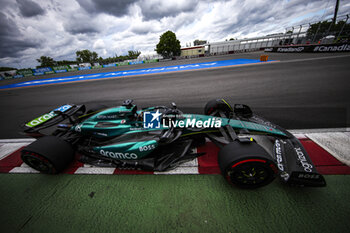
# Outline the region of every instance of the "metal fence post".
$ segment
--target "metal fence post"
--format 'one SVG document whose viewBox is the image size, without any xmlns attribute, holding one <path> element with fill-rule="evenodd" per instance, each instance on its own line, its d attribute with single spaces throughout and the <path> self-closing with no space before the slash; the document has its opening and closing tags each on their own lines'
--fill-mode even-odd
<svg viewBox="0 0 350 233">
<path fill-rule="evenodd" d="M 302 27 L 302 25 L 300 25 L 300 27 L 296 40 L 297 45 L 298 44 L 298 40 Z"/>
<path fill-rule="evenodd" d="M 312 43 L 315 41 L 317 35 L 321 25 L 321 21 L 319 21 L 319 24 L 315 34 L 313 38 Z"/>
<path fill-rule="evenodd" d="M 338 37 L 337 35 L 336 40 L 339 38 L 347 22 L 349 18 L 349 15 L 346 15 L 347 18 L 346 18 L 345 22 L 342 27 L 339 33 L 338 32 Z"/>
</svg>

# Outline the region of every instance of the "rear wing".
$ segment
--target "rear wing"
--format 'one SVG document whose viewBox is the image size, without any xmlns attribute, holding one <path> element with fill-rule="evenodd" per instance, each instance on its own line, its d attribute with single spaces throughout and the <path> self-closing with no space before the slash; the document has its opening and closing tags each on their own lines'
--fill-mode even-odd
<svg viewBox="0 0 350 233">
<path fill-rule="evenodd" d="M 40 137 L 44 135 L 40 131 L 44 129 L 46 129 L 55 125 L 63 121 L 68 119 L 71 121 L 74 119 L 70 118 L 74 115 L 79 114 L 83 114 L 85 111 L 85 106 L 83 105 L 65 104 L 55 109 L 36 118 L 23 124 L 22 127 L 24 133 L 29 136 L 34 137 Z"/>
</svg>

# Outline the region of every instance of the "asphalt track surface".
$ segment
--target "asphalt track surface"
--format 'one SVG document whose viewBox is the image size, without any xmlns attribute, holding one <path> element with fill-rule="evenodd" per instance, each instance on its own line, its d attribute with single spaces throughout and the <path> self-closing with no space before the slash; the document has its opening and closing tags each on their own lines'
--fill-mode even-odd
<svg viewBox="0 0 350 233">
<path fill-rule="evenodd" d="M 143 107 L 154 105 L 168 105 L 175 101 L 179 108 L 187 112 L 201 113 L 207 100 L 223 97 L 231 103 L 242 103 L 250 105 L 254 112 L 288 129 L 295 129 L 347 127 L 350 125 L 349 111 L 350 107 L 350 71 L 348 67 L 350 63 L 350 54 L 346 53 L 306 54 L 284 54 L 268 53 L 270 59 L 279 61 L 279 62 L 200 70 L 148 75 L 64 84 L 6 90 L 0 90 L 0 119 L 1 125 L 0 138 L 18 138 L 24 136 L 19 134 L 21 124 L 57 107 L 67 103 L 86 103 L 88 107 L 99 102 L 110 106 L 118 105 L 125 99 L 133 99 L 138 106 Z M 115 67 L 98 70 L 89 70 L 76 73 L 57 74 L 39 77 L 41 78 L 68 76 L 78 74 L 95 73 L 145 68 L 244 58 L 251 59 L 258 59 L 261 53 L 256 51 L 255 53 L 237 54 L 218 57 L 213 57 L 120 67 Z M 38 78 L 27 78 L 15 80 L 2 80 L 0 85 L 5 85 L 17 82 L 32 80 Z"/>
</svg>

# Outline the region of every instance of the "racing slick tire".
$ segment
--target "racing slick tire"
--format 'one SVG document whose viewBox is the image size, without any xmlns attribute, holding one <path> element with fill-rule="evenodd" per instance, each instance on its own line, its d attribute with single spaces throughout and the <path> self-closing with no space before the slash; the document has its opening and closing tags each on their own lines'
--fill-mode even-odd
<svg viewBox="0 0 350 233">
<path fill-rule="evenodd" d="M 23 162 L 34 169 L 47 174 L 56 174 L 64 170 L 74 158 L 74 150 L 71 145 L 67 142 L 57 137 L 53 136 L 46 136 L 39 139 L 25 147 L 21 152 L 21 158 Z"/>
<path fill-rule="evenodd" d="M 259 145 L 255 142 L 243 142 L 235 141 L 225 146 L 219 151 L 218 158 L 218 163 L 223 176 L 230 184 L 237 186 L 241 188 L 245 188 L 249 189 L 258 188 L 266 185 L 272 182 L 276 176 L 278 172 L 277 166 L 273 161 L 270 155 Z"/>
<path fill-rule="evenodd" d="M 210 115 L 214 112 L 218 110 L 224 112 L 225 115 L 228 119 L 233 112 L 233 111 L 232 107 L 223 99 L 215 99 L 208 101 L 206 105 L 205 104 L 204 113 L 206 115 Z M 220 114 L 216 113 L 215 116 L 219 116 L 220 118 Z"/>
</svg>

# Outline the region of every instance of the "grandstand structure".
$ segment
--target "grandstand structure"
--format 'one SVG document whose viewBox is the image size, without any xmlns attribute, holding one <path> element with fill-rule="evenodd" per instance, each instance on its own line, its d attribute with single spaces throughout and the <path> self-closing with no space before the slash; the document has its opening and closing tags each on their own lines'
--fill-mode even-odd
<svg viewBox="0 0 350 233">
<path fill-rule="evenodd" d="M 319 22 L 314 22 L 288 27 L 285 29 L 286 33 L 279 33 L 258 37 L 226 41 L 217 42 L 204 44 L 205 50 L 205 55 L 218 55 L 223 54 L 261 50 L 267 47 L 272 47 L 290 45 L 317 44 L 335 43 L 337 38 L 349 37 L 350 32 L 345 30 L 344 31 L 344 26 L 349 23 L 349 15 L 341 15 L 343 16 L 338 16 L 336 22 L 344 21 L 345 22 L 343 26 L 340 30 L 336 31 L 332 30 L 332 24 L 325 32 L 321 32 L 319 27 L 313 35 L 308 35 L 307 32 L 311 25 Z M 189 51 L 198 49 L 196 47 L 181 48 L 187 51 L 187 53 L 182 53 L 182 56 L 189 57 L 193 57 L 198 56 L 196 53 L 190 54 Z M 332 17 L 329 19 L 324 21 L 332 21 Z"/>
</svg>

